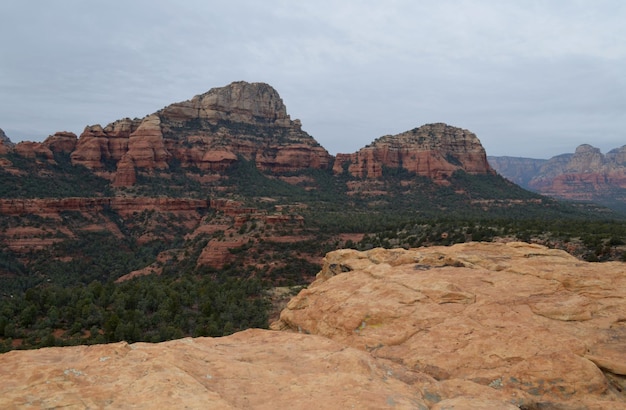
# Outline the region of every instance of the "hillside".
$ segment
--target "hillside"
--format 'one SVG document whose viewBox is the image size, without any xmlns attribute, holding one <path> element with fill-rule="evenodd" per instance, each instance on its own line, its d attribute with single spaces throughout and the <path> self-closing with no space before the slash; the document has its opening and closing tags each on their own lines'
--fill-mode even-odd
<svg viewBox="0 0 626 410">
<path fill-rule="evenodd" d="M 1 350 L 82 343 L 100 343 L 124 340 L 157 342 L 183 336 L 217 336 L 268 323 L 270 295 L 278 300 L 291 290 L 275 291 L 277 287 L 304 286 L 314 279 L 325 253 L 341 247 L 367 248 L 392 245 L 407 247 L 481 240 L 530 240 L 568 249 L 587 260 L 613 260 L 623 258 L 624 223 L 612 221 L 615 215 L 599 207 L 567 205 L 523 189 L 494 173 L 477 136 L 468 130 L 440 123 L 424 125 L 396 135 L 383 136 L 354 153 L 332 156 L 290 116 L 279 94 L 268 84 L 237 82 L 168 106 L 141 119 L 121 119 L 105 126 L 89 125 L 80 136 L 59 131 L 42 142 L 11 143 L 8 138 L 0 138 L 0 346 Z"/>
<path fill-rule="evenodd" d="M 528 189 L 541 194 L 556 198 L 579 201 L 594 202 L 611 208 L 623 213 L 626 212 L 626 146 L 614 149 L 605 154 L 601 153 L 599 149 L 587 144 L 583 144 L 576 148 L 574 154 L 563 154 L 547 160 L 538 160 L 526 158 L 502 157 L 488 157 L 489 162 L 500 175 Z"/>
</svg>

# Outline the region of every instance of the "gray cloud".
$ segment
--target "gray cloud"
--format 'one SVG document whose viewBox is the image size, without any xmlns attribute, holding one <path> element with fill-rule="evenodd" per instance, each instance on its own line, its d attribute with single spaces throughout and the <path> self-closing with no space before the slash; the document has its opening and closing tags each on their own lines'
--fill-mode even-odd
<svg viewBox="0 0 626 410">
<path fill-rule="evenodd" d="M 426 123 L 441 121 L 476 132 L 490 155 L 546 157 L 574 150 L 580 143 L 591 143 L 604 151 L 626 144 L 626 27 L 626 4 L 620 0 L 540 1 L 474 0 L 410 1 L 335 1 L 297 2 L 274 0 L 262 1 L 154 1 L 4 0 L 0 5 L 0 126 L 14 140 L 41 140 L 55 131 L 66 130 L 80 133 L 85 125 L 110 122 L 123 117 L 142 117 L 166 105 L 238 80 L 268 82 L 280 92 L 292 117 L 302 119 L 303 127 L 331 152 L 353 152 L 381 135 L 401 132 Z"/>
</svg>

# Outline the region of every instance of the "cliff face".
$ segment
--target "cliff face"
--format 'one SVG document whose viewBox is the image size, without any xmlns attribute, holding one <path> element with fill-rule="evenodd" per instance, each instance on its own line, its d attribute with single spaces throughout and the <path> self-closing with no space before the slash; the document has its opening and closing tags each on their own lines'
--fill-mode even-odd
<svg viewBox="0 0 626 410">
<path fill-rule="evenodd" d="M 172 104 L 142 119 L 122 119 L 103 127 L 99 125 L 87 126 L 78 138 L 72 133 L 58 132 L 41 143 L 21 143 L 15 148 L 22 156 L 53 159 L 55 152 L 69 153 L 73 164 L 84 166 L 112 182 L 114 187 L 129 187 L 135 184 L 139 173 L 151 174 L 173 168 L 220 174 L 240 158 L 254 162 L 260 171 L 273 174 L 293 173 L 308 169 L 329 169 L 332 164 L 334 174 L 348 173 L 353 177 L 370 180 L 382 178 L 384 169 L 402 170 L 439 181 L 443 181 L 459 169 L 471 174 L 493 174 L 481 144 L 476 135 L 466 130 L 442 124 L 430 124 L 393 136 L 383 136 L 354 154 L 339 154 L 335 159 L 309 135 L 302 130 L 300 121 L 291 119 L 279 94 L 269 85 L 262 83 L 235 82 L 227 86 L 213 89 L 190 100 Z M 1 145 L 5 150 L 13 148 L 7 144 Z"/>
<path fill-rule="evenodd" d="M 45 407 L 121 407 L 152 408 L 156 402 L 165 407 L 216 408 L 306 408 L 343 409 L 347 408 L 490 409 L 623 409 L 626 404 L 626 367 L 623 359 L 626 352 L 626 264 L 617 262 L 599 264 L 582 262 L 562 251 L 521 243 L 470 243 L 451 246 L 413 249 L 374 249 L 364 252 L 346 249 L 328 253 L 318 279 L 292 299 L 270 331 L 254 329 L 219 338 L 189 338 L 160 343 L 123 343 L 16 351 L 0 355 L 0 407 L 7 408 L 30 406 Z"/>
<path fill-rule="evenodd" d="M 382 177 L 384 168 L 395 169 L 400 169 L 436 180 L 441 180 L 450 177 L 456 170 L 462 170 L 471 174 L 489 174 L 494 172 L 487 161 L 484 149 L 475 134 L 468 131 L 441 123 L 425 125 L 394 136 L 384 136 L 353 154 L 338 154 L 333 169 L 336 174 L 347 172 L 356 178 L 368 178 L 373 179 Z"/>
<path fill-rule="evenodd" d="M 564 154 L 554 157 L 549 160 L 509 159 L 501 157 L 494 157 L 489 160 L 499 173 L 515 182 L 523 175 L 523 186 L 542 194 L 565 199 L 592 201 L 609 204 L 626 200 L 626 146 L 614 149 L 604 156 L 599 149 L 587 144 L 578 146 L 574 154 Z M 532 166 L 525 166 L 532 163 Z"/>
<path fill-rule="evenodd" d="M 487 158 L 490 165 L 500 174 L 504 176 L 511 181 L 523 187 L 528 188 L 528 183 L 535 177 L 547 160 L 504 156 L 500 157 L 488 156 Z"/>
<path fill-rule="evenodd" d="M 235 82 L 225 87 L 215 88 L 190 100 L 173 104 L 141 120 L 124 119 L 111 124 L 104 128 L 97 126 L 87 127 L 80 137 L 76 149 L 72 154 L 72 161 L 94 170 L 102 170 L 111 165 L 116 165 L 116 173 L 113 177 L 116 186 L 131 186 L 136 179 L 132 171 L 141 170 L 166 170 L 174 160 L 183 167 L 215 172 L 223 171 L 241 156 L 250 161 L 254 161 L 260 170 L 271 172 L 292 172 L 308 168 L 323 169 L 330 167 L 331 157 L 315 140 L 302 130 L 300 122 L 291 120 L 279 95 L 271 86 L 261 83 Z"/>
</svg>

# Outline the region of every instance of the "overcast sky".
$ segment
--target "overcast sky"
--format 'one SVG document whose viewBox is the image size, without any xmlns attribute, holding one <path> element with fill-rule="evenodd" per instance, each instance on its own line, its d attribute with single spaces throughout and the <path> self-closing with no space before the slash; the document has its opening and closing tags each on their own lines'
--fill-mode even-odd
<svg viewBox="0 0 626 410">
<path fill-rule="evenodd" d="M 40 141 L 57 131 L 66 130 L 80 134 L 86 125 L 107 124 L 123 117 L 142 117 L 168 105 L 235 81 L 267 82 L 279 92 L 292 119 L 300 118 L 304 129 L 333 154 L 354 152 L 382 135 L 399 133 L 427 123 L 442 122 L 475 132 L 489 154 L 546 158 L 573 150 L 582 143 L 592 144 L 604 152 L 626 144 L 626 1 L 620 0 L 345 0 L 285 1 L 273 0 L 92 0 L 0 0 L 0 126 L 14 142 L 26 140 Z"/>
</svg>

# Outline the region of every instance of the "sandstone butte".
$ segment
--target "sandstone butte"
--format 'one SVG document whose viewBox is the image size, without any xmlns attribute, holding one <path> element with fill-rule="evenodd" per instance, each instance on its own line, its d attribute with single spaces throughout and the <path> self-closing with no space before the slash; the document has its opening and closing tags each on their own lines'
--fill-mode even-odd
<svg viewBox="0 0 626 410">
<path fill-rule="evenodd" d="M 291 300 L 271 330 L 252 329 L 221 338 L 189 338 L 156 344 L 122 343 L 8 352 L 0 356 L 0 408 L 90 408 L 349 409 L 625 409 L 626 401 L 626 263 L 585 263 L 562 251 L 524 243 L 470 243 L 451 246 L 412 249 L 339 250 L 326 255 L 324 265 L 314 282 Z"/>
<path fill-rule="evenodd" d="M 212 89 L 189 100 L 172 104 L 141 119 L 121 119 L 105 126 L 97 125 L 87 126 L 80 136 L 67 132 L 57 132 L 41 143 L 23 142 L 13 145 L 4 134 L 0 135 L 0 155 L 12 151 L 26 158 L 54 163 L 54 153 L 64 153 L 69 155 L 73 164 L 83 165 L 98 175 L 111 181 L 114 187 L 127 187 L 136 184 L 138 173 L 167 172 L 173 164 L 184 169 L 219 174 L 241 158 L 254 162 L 260 171 L 274 173 L 288 173 L 311 169 L 328 169 L 332 166 L 334 174 L 349 173 L 358 178 L 374 179 L 382 177 L 384 168 L 396 169 L 400 168 L 441 182 L 459 169 L 474 174 L 494 173 L 488 163 L 484 149 L 475 134 L 463 129 L 440 123 L 427 125 L 393 136 L 384 136 L 353 154 L 339 154 L 334 158 L 316 140 L 303 130 L 300 120 L 291 120 L 284 103 L 277 91 L 268 84 L 238 81 L 226 86 Z M 10 171 L 10 165 L 0 164 Z"/>
</svg>

